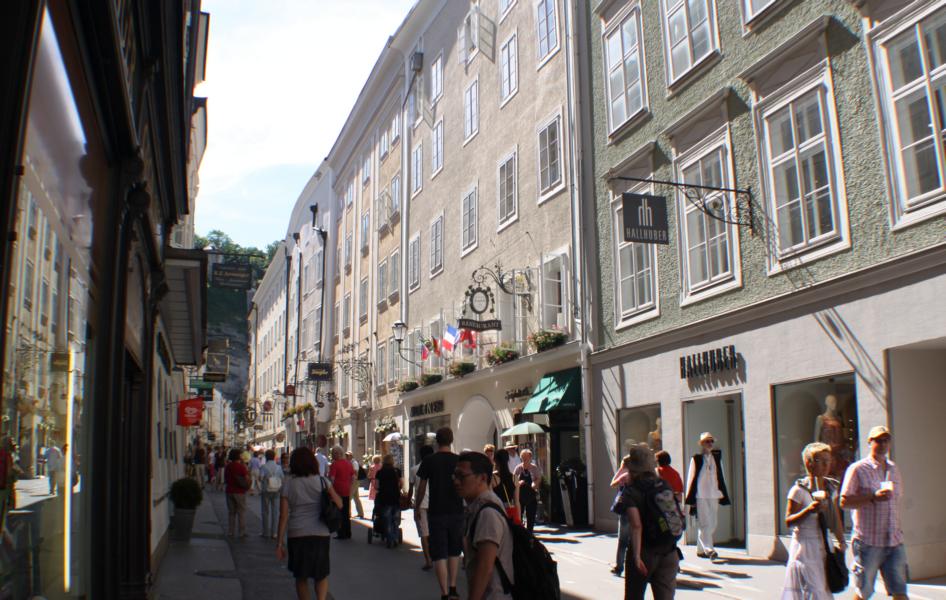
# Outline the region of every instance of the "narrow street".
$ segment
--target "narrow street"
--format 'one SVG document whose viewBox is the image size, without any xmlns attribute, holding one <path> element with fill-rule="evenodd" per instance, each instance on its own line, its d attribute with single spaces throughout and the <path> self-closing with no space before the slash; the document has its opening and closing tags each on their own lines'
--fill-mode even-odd
<svg viewBox="0 0 946 600">
<path fill-rule="evenodd" d="M 294 585 L 283 563 L 276 560 L 273 541 L 261 538 L 260 504 L 257 496 L 248 497 L 247 538 L 234 540 L 225 537 L 227 516 L 224 493 L 212 491 L 205 494 L 205 500 L 198 510 L 190 543 L 172 542 L 156 580 L 155 600 L 191 600 L 242 599 L 291 600 L 295 598 Z M 396 550 L 388 550 L 376 540 L 371 546 L 366 543 L 369 521 L 354 519 L 352 526 L 353 536 L 350 541 L 332 541 L 330 595 L 333 600 L 354 600 L 381 597 L 403 600 L 437 598 L 437 586 L 434 573 L 421 571 L 420 545 L 410 512 L 405 512 L 402 521 L 404 544 Z M 721 560 L 714 563 L 695 558 L 695 548 L 684 546 L 685 557 L 678 581 L 677 598 L 689 599 L 772 600 L 781 588 L 784 564 L 747 557 L 743 552 L 720 550 Z M 613 534 L 537 527 L 537 533 L 558 561 L 563 600 L 619 599 L 623 597 L 623 580 L 610 574 L 616 540 Z M 941 581 L 911 585 L 912 600 L 944 600 L 946 595 Z M 465 597 L 465 578 L 461 572 L 458 583 L 461 596 Z M 853 598 L 853 589 L 835 597 L 843 600 Z M 363 500 L 366 514 L 370 514 L 371 503 L 366 496 Z"/>
</svg>

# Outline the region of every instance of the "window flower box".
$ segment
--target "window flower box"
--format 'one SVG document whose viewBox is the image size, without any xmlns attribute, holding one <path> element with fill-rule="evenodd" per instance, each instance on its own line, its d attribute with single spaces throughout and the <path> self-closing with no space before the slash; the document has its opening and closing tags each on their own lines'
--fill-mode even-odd
<svg viewBox="0 0 946 600">
<path fill-rule="evenodd" d="M 487 353 L 485 359 L 490 366 L 494 366 L 512 361 L 519 358 L 519 352 L 511 347 L 506 345 L 501 345 L 494 348 Z"/>
<path fill-rule="evenodd" d="M 432 385 L 440 382 L 443 378 L 442 374 L 436 373 L 424 373 L 421 377 L 421 386 L 427 386 Z"/>
<path fill-rule="evenodd" d="M 542 329 L 528 336 L 528 342 L 537 352 L 541 352 L 547 350 L 563 345 L 567 340 L 567 334 L 563 331 L 559 329 Z"/>
<path fill-rule="evenodd" d="M 453 361 L 449 367 L 449 371 L 452 376 L 457 378 L 461 378 L 466 375 L 475 371 L 476 366 L 473 362 L 463 361 Z"/>
<path fill-rule="evenodd" d="M 397 388 L 399 392 L 406 393 L 414 390 L 418 388 L 420 384 L 415 380 L 405 380 L 399 384 Z"/>
</svg>

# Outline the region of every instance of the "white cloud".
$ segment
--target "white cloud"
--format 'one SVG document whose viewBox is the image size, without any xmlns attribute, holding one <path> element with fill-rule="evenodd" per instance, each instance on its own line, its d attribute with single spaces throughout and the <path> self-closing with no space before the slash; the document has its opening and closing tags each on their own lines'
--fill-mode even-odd
<svg viewBox="0 0 946 600">
<path fill-rule="evenodd" d="M 313 171 L 331 148 L 372 67 L 388 39 L 406 16 L 414 0 L 203 0 L 202 9 L 210 13 L 210 31 L 207 66 L 207 80 L 196 92 L 208 97 L 209 132 L 207 149 L 200 171 L 200 194 L 197 200 L 197 226 L 200 233 L 215 227 L 226 231 L 242 244 L 283 237 L 286 221 L 273 230 L 246 229 L 247 215 L 234 215 L 231 232 L 228 214 L 233 212 L 232 202 L 242 189 L 265 190 L 265 182 L 247 180 L 255 175 L 261 177 L 280 171 L 277 167 L 305 165 Z M 300 177 L 298 188 L 286 198 L 286 182 L 273 182 L 281 197 L 265 199 L 284 208 L 286 219 L 307 177 Z M 241 229 L 255 239 L 241 240 Z"/>
</svg>

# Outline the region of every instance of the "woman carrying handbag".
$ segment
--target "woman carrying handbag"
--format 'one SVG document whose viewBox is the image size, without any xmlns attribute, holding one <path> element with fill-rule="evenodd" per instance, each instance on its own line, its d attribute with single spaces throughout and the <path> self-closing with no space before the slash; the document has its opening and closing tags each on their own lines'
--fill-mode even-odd
<svg viewBox="0 0 946 600">
<path fill-rule="evenodd" d="M 837 481 L 826 477 L 831 467 L 831 447 L 822 443 L 811 443 L 804 448 L 802 456 L 808 476 L 798 480 L 789 492 L 786 513 L 786 525 L 792 528 L 792 537 L 781 600 L 820 600 L 833 598 L 832 588 L 840 592 L 844 586 L 839 583 L 840 573 L 839 569 L 844 568 L 844 581 L 847 575 L 843 561 L 845 542 L 838 495 L 840 486 Z M 827 540 L 828 530 L 836 540 L 837 548 L 831 548 Z M 828 568 L 833 571 L 829 579 Z"/>
</svg>

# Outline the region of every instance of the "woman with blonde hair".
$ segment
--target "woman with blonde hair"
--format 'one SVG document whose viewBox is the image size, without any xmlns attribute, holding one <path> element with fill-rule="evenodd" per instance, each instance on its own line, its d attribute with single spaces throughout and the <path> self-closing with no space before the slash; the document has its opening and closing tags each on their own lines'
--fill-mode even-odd
<svg viewBox="0 0 946 600">
<path fill-rule="evenodd" d="M 369 487 L 369 499 L 374 501 L 377 495 L 378 490 L 377 485 L 376 476 L 378 472 L 382 467 L 382 457 L 379 455 L 374 455 L 371 460 L 372 464 L 368 471 Z"/>
<path fill-rule="evenodd" d="M 830 473 L 832 456 L 831 447 L 823 443 L 810 443 L 803 449 L 802 457 L 808 476 L 798 480 L 789 491 L 785 522 L 793 531 L 781 600 L 818 600 L 834 598 L 827 585 L 825 544 L 824 537 L 827 532 L 822 530 L 822 523 L 833 533 L 837 546 L 842 550 L 846 547 L 839 503 L 839 482 L 825 476 Z"/>
</svg>

